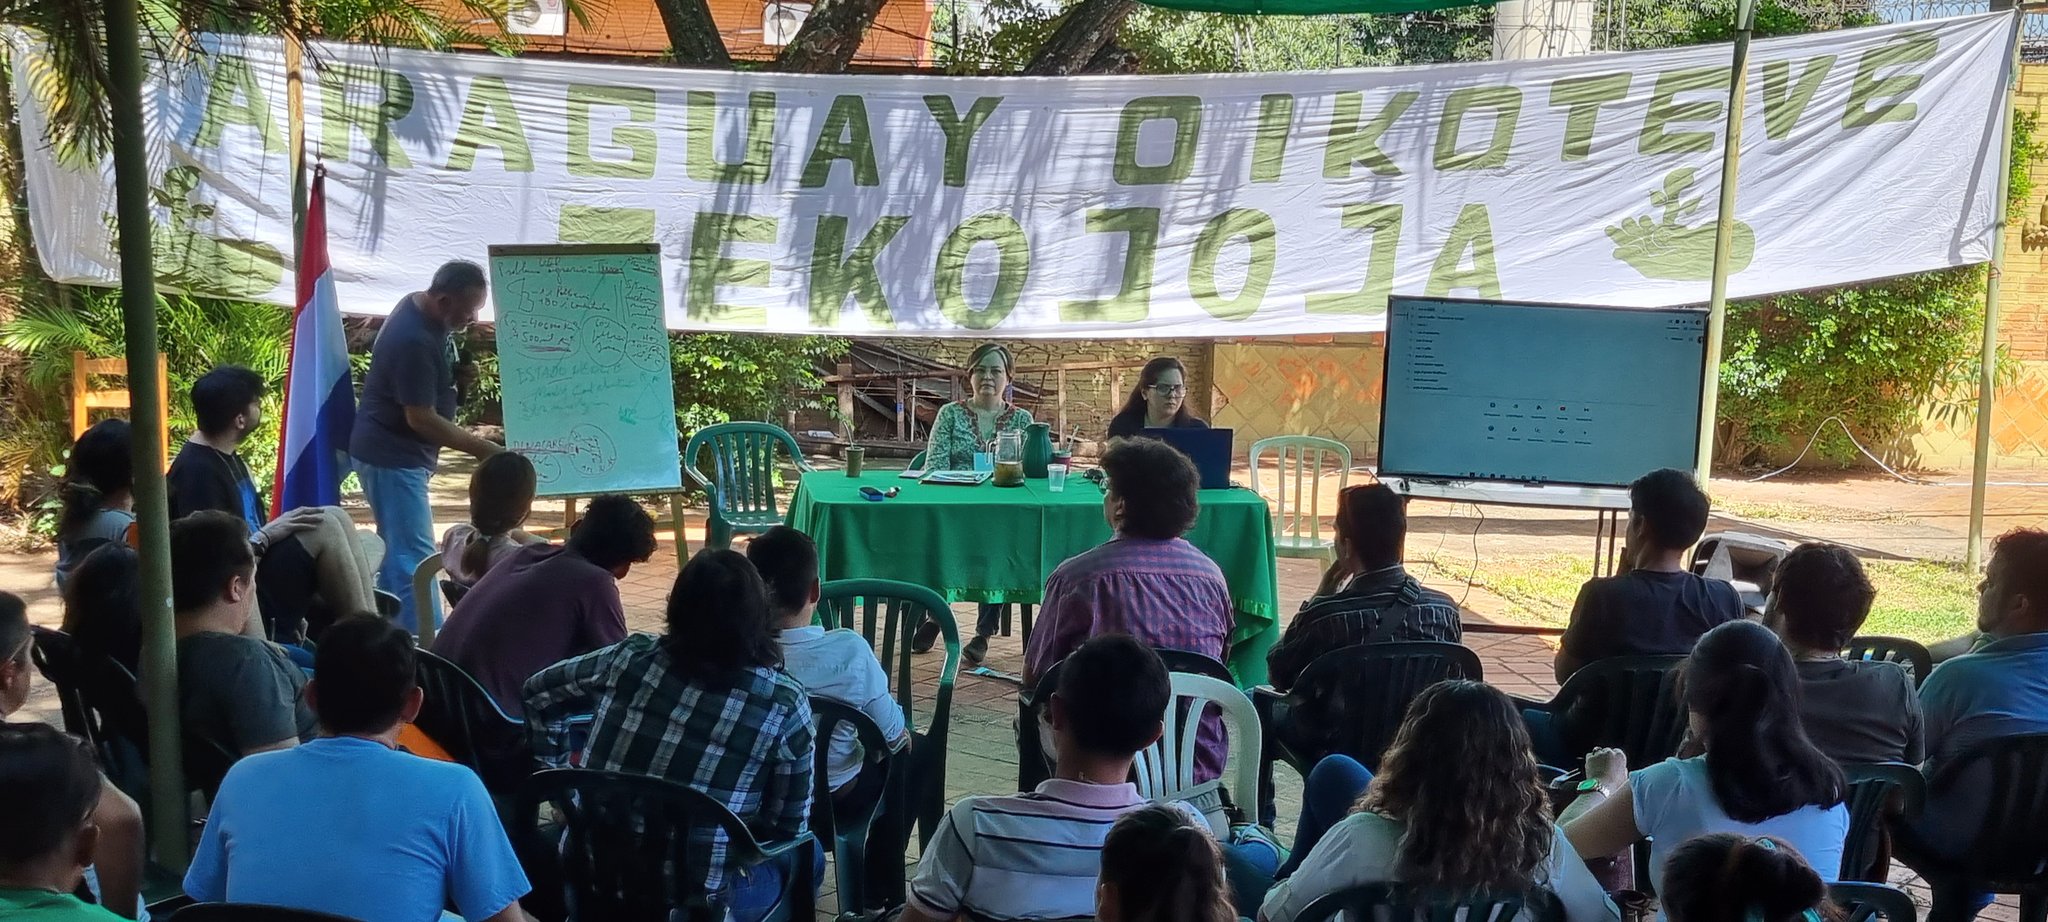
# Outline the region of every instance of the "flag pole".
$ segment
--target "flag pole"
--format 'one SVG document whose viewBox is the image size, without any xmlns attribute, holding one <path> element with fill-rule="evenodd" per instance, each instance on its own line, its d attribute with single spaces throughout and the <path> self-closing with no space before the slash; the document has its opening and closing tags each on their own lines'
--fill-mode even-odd
<svg viewBox="0 0 2048 922">
<path fill-rule="evenodd" d="M 1710 294 L 1695 476 L 1704 487 L 1710 480 L 1717 426 L 1719 377 L 1727 307 L 1727 289 L 1735 212 L 1748 57 L 1754 17 L 1755 0 L 1739 0 L 1736 11 L 1732 69 L 1724 142 L 1719 199 L 1711 273 Z"/>
<path fill-rule="evenodd" d="M 1982 563 L 1992 428 L 1996 397 L 1997 354 L 2001 306 L 2001 281 L 2006 245 L 2014 101 L 2019 73 L 2019 38 L 2024 12 L 2014 11 L 2011 50 L 2004 105 L 2000 113 L 2003 124 L 2000 137 L 1995 188 L 1990 260 L 1987 272 L 1979 373 L 1970 503 L 1965 562 L 1966 573 L 1976 573 Z"/>
</svg>

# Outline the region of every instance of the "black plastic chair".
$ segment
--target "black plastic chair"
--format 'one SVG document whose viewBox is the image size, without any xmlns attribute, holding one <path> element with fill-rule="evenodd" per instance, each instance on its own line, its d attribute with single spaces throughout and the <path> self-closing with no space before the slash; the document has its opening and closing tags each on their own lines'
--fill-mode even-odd
<svg viewBox="0 0 2048 922">
<path fill-rule="evenodd" d="M 1678 668 L 1686 658 L 1678 655 L 1648 655 L 1606 658 L 1589 663 L 1570 676 L 1552 700 L 1546 703 L 1520 701 L 1525 710 L 1548 712 L 1564 748 L 1563 753 L 1537 753 L 1563 761 L 1555 767 L 1569 769 L 1577 767 L 1585 754 L 1597 748 L 1621 748 L 1630 766 L 1648 766 L 1677 754 L 1688 725 L 1677 685 Z"/>
<path fill-rule="evenodd" d="M 1916 922 L 1917 909 L 1910 895 L 1898 888 L 1884 883 L 1845 882 L 1829 884 L 1829 898 L 1845 912 L 1842 922 Z"/>
<path fill-rule="evenodd" d="M 194 903 L 181 908 L 169 917 L 170 922 L 357 922 L 354 918 L 320 912 L 266 905 L 230 903 Z"/>
<path fill-rule="evenodd" d="M 137 681 L 129 670 L 109 656 L 88 654 L 65 632 L 32 625 L 31 659 L 41 674 L 57 689 L 65 731 L 90 743 L 98 754 L 103 772 L 123 791 L 139 799 L 146 794 L 148 741 L 146 712 L 141 702 Z"/>
<path fill-rule="evenodd" d="M 1565 917 L 1561 902 L 1550 890 L 1535 888 L 1525 892 L 1456 894 L 1402 884 L 1374 884 L 1335 892 L 1313 900 L 1296 918 L 1297 922 L 1325 922 L 1340 919 L 1357 922 L 1512 922 L 1526 911 L 1528 922 L 1561 922 Z"/>
<path fill-rule="evenodd" d="M 556 882 L 569 922 L 670 922 L 672 909 L 691 922 L 713 922 L 726 918 L 726 895 L 703 892 L 703 867 L 691 867 L 692 834 L 718 830 L 727 837 L 725 878 L 729 883 L 740 869 L 789 856 L 797 858 L 768 920 L 812 921 L 814 914 L 814 838 L 808 831 L 791 841 L 764 846 L 724 804 L 689 786 L 663 778 L 581 769 L 558 769 L 536 773 L 526 782 L 516 811 L 513 834 L 536 895 L 546 902 L 543 884 Z M 553 816 L 543 816 L 543 805 L 552 808 Z"/>
<path fill-rule="evenodd" d="M 417 679 L 425 700 L 413 725 L 447 751 L 450 757 L 477 772 L 489 791 L 503 803 L 513 796 L 536 765 L 522 723 L 506 715 L 479 682 L 454 663 L 422 649 L 417 654 Z"/>
<path fill-rule="evenodd" d="M 1930 652 L 1925 646 L 1905 638 L 1872 635 L 1853 637 L 1842 652 L 1843 659 L 1894 662 L 1905 667 L 1916 688 L 1923 683 L 1934 668 Z"/>
<path fill-rule="evenodd" d="M 1054 754 L 1045 750 L 1038 729 L 1042 711 L 1056 688 L 1062 661 L 1053 664 L 1036 682 L 1032 688 L 1021 691 L 1018 697 L 1018 718 L 1016 723 L 1018 762 L 1018 790 L 1028 792 L 1052 776 Z M 1236 680 L 1223 663 L 1204 654 L 1188 651 L 1154 648 L 1169 672 L 1199 675 L 1235 684 Z"/>
<path fill-rule="evenodd" d="M 1888 878 L 1887 828 L 1892 822 L 1918 817 L 1924 803 L 1926 791 L 1925 778 L 1916 767 L 1902 763 L 1876 763 L 1842 765 L 1848 784 L 1846 804 L 1851 818 L 1839 874 L 1839 880 L 1884 883 Z"/>
<path fill-rule="evenodd" d="M 1985 741 L 1944 764 L 1927 782 L 1931 800 L 1963 787 L 1982 794 L 1985 810 L 1972 842 L 1959 854 L 1934 854 L 1903 826 L 1895 839 L 1901 859 L 1928 881 L 1934 896 L 1927 922 L 1959 922 L 1972 916 L 1971 894 L 1984 892 L 2019 895 L 2021 922 L 2048 922 L 2048 837 L 2042 834 L 2048 827 L 2048 733 L 2009 736 Z"/>
<path fill-rule="evenodd" d="M 911 583 L 876 579 L 834 580 L 823 585 L 817 611 L 820 621 L 827 629 L 846 628 L 861 634 L 875 650 L 915 741 L 907 765 L 899 767 L 923 845 L 933 833 L 945 807 L 945 777 L 952 702 L 962 646 L 950 606 L 934 590 Z M 911 645 L 915 629 L 928 617 L 940 624 L 945 653 L 934 691 L 930 718 L 922 723 L 916 717 L 917 690 Z"/>
<path fill-rule="evenodd" d="M 834 856 L 840 911 L 860 913 L 887 907 L 868 897 L 866 883 L 870 874 L 868 844 L 870 828 L 899 777 L 896 758 L 878 725 L 859 709 L 837 701 L 814 697 L 811 702 L 815 731 L 815 782 L 810 825 L 813 834 Z M 830 742 L 842 726 L 851 728 L 864 756 L 861 771 L 842 793 L 832 791 L 828 769 Z M 900 876 L 901 856 L 880 855 L 881 861 L 893 864 Z"/>
</svg>

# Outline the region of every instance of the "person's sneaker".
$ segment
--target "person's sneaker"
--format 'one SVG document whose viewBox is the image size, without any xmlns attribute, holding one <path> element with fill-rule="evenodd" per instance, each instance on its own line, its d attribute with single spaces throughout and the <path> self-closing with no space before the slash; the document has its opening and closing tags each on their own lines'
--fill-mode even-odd
<svg viewBox="0 0 2048 922">
<path fill-rule="evenodd" d="M 911 647 L 913 653 L 921 654 L 929 652 L 934 646 L 942 631 L 941 627 L 935 620 L 927 619 L 914 632 Z"/>
<path fill-rule="evenodd" d="M 978 635 L 971 639 L 961 652 L 962 660 L 966 667 L 971 669 L 979 666 L 985 658 L 988 645 L 988 636 Z"/>
</svg>

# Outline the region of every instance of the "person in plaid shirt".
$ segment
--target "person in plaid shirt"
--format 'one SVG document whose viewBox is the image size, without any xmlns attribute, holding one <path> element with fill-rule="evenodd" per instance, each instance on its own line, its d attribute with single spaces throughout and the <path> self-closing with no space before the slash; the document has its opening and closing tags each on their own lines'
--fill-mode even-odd
<svg viewBox="0 0 2048 922">
<path fill-rule="evenodd" d="M 666 609 L 668 632 L 659 638 L 643 634 L 549 667 L 525 682 L 526 716 L 537 759 L 550 769 L 569 766 L 571 718 L 595 714 L 581 767 L 658 776 L 687 784 L 723 802 L 764 843 L 786 842 L 805 832 L 812 794 L 814 745 L 811 709 L 806 691 L 780 668 L 780 652 L 772 633 L 765 589 L 753 566 L 738 551 L 709 549 L 699 552 L 679 573 Z M 771 865 L 727 872 L 725 835 L 707 828 L 689 844 L 690 873 L 702 873 L 706 893 L 726 892 L 735 919 L 757 919 L 771 905 L 789 868 Z"/>
</svg>

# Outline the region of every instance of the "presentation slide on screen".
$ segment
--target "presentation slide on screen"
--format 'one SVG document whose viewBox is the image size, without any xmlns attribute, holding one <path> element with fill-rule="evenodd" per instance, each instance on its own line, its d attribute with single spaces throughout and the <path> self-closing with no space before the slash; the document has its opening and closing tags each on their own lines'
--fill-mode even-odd
<svg viewBox="0 0 2048 922">
<path fill-rule="evenodd" d="M 1390 300 L 1381 453 L 1381 475 L 1427 479 L 1504 481 L 1621 486 L 1658 467 L 1692 468 L 1696 450 L 1706 327 L 1704 310 L 1658 310 L 1522 304 L 1395 296 Z"/>
</svg>

